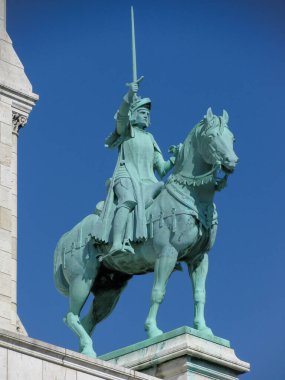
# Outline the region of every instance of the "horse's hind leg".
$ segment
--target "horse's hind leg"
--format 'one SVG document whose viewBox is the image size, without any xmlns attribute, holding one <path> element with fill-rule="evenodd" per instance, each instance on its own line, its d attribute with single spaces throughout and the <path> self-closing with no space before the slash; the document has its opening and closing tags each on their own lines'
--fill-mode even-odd
<svg viewBox="0 0 285 380">
<path fill-rule="evenodd" d="M 106 279 L 106 276 L 97 278 L 91 292 L 95 293 L 94 294 L 94 299 L 90 309 L 88 313 L 81 321 L 84 328 L 90 336 L 93 332 L 97 324 L 106 318 L 112 312 L 116 305 L 119 299 L 122 292 L 126 286 L 129 280 L 132 276 L 120 273 L 116 273 Z"/>
<path fill-rule="evenodd" d="M 103 290 L 97 293 L 96 294 L 93 302 L 88 313 L 81 321 L 82 325 L 89 335 L 91 336 L 97 324 L 109 316 L 115 307 L 120 297 L 121 293 L 123 289 L 121 288 L 119 289 L 108 289 L 104 291 Z"/>
<path fill-rule="evenodd" d="M 193 290 L 194 304 L 194 328 L 200 331 L 209 335 L 213 335 L 211 329 L 207 327 L 205 320 L 204 314 L 204 310 L 206 298 L 205 286 L 208 269 L 208 254 L 206 253 L 202 255 L 202 259 L 198 262 L 188 263 L 188 268 L 192 283 Z"/>
<path fill-rule="evenodd" d="M 178 254 L 176 250 L 173 246 L 169 245 L 164 247 L 163 247 L 156 261 L 154 271 L 154 284 L 152 289 L 151 300 L 151 305 L 148 316 L 145 323 L 145 329 L 147 333 L 149 338 L 155 337 L 163 333 L 157 326 L 157 321 L 156 321 L 158 309 L 160 304 L 164 298 L 166 287 L 167 282 L 170 276 L 174 269 L 177 259 Z"/>
<path fill-rule="evenodd" d="M 75 277 L 70 284 L 69 289 L 69 311 L 64 319 L 64 321 L 71 330 L 78 335 L 80 342 L 80 352 L 88 356 L 92 357 L 96 357 L 96 354 L 93 349 L 93 344 L 92 340 L 82 325 L 79 318 L 81 310 L 85 303 L 90 291 L 92 284 L 92 280 L 88 279 L 86 280 L 82 279 L 82 275 Z"/>
</svg>

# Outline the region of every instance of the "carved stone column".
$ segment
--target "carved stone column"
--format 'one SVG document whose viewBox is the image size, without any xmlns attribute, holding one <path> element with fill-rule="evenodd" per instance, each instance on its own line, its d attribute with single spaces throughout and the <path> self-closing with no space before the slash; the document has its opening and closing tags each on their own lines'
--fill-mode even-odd
<svg viewBox="0 0 285 380">
<path fill-rule="evenodd" d="M 26 124 L 30 112 L 38 99 L 38 96 L 32 92 L 32 86 L 24 72 L 24 68 L 13 48 L 11 40 L 6 31 L 6 0 L 0 0 L 0 322 L 1 328 L 20 333 L 27 334 L 17 314 L 17 154 L 18 134 L 20 129 Z"/>
</svg>

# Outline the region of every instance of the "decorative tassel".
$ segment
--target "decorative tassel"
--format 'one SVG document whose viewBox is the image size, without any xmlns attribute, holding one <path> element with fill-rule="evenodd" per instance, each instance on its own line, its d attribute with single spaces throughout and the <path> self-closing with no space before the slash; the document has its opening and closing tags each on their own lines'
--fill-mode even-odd
<svg viewBox="0 0 285 380">
<path fill-rule="evenodd" d="M 172 208 L 172 232 L 176 232 L 176 219 L 175 210 L 176 212 L 175 208 Z"/>
<path fill-rule="evenodd" d="M 161 211 L 160 213 L 159 226 L 161 229 L 164 225 L 163 212 Z"/>
<path fill-rule="evenodd" d="M 77 237 L 75 245 L 75 248 L 78 249 L 82 246 L 82 229 L 80 228 L 77 233 Z"/>
<path fill-rule="evenodd" d="M 202 224 L 199 220 L 199 235 L 201 238 L 202 234 Z"/>
<path fill-rule="evenodd" d="M 63 254 L 63 268 L 66 269 L 66 263 L 65 256 L 66 252 L 64 247 Z"/>
<path fill-rule="evenodd" d="M 90 254 L 89 243 L 87 246 L 87 251 L 86 260 L 89 260 L 90 258 Z"/>
<path fill-rule="evenodd" d="M 149 231 L 150 237 L 151 238 L 153 238 L 153 225 L 152 214 L 150 214 L 149 226 L 150 232 Z"/>
</svg>

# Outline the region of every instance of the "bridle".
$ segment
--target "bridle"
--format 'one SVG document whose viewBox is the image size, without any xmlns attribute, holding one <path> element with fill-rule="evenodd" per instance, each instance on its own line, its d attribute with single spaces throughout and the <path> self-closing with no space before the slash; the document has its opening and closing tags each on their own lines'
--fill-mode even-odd
<svg viewBox="0 0 285 380">
<path fill-rule="evenodd" d="M 212 183 L 216 185 L 216 190 L 219 190 L 225 187 L 228 175 L 225 173 L 224 179 L 218 179 L 217 176 L 218 172 L 222 169 L 222 164 L 220 158 L 217 154 L 215 149 L 211 146 L 212 153 L 216 159 L 215 163 L 209 171 L 201 175 L 193 176 L 185 176 L 180 173 L 172 174 L 170 177 L 168 182 L 175 182 L 183 186 L 196 187 L 207 184 Z M 207 127 L 205 119 L 198 124 L 196 128 L 195 134 L 196 140 L 199 132 L 202 135 L 206 135 L 209 130 L 210 129 L 219 127 L 219 132 L 222 134 L 224 130 L 224 126 L 221 117 L 219 117 L 220 124 L 219 126 L 209 125 L 207 129 Z M 205 130 L 201 129 L 206 126 Z M 197 128 L 200 126 L 202 128 Z"/>
</svg>

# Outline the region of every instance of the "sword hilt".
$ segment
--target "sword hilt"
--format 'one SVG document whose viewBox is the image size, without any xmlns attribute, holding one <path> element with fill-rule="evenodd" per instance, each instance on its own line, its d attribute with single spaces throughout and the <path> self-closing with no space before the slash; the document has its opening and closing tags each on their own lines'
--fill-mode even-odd
<svg viewBox="0 0 285 380">
<path fill-rule="evenodd" d="M 136 84 L 139 84 L 144 78 L 144 76 L 142 76 L 134 82 L 138 83 Z M 137 94 L 135 92 L 133 96 L 133 100 L 134 102 L 137 98 Z M 126 83 L 126 86 L 130 87 L 133 82 L 131 83 Z"/>
</svg>

